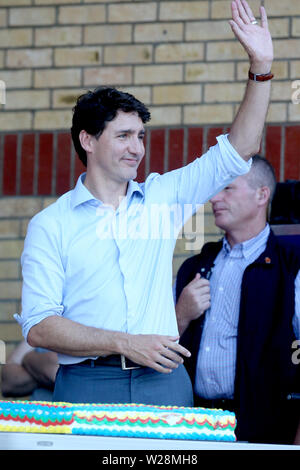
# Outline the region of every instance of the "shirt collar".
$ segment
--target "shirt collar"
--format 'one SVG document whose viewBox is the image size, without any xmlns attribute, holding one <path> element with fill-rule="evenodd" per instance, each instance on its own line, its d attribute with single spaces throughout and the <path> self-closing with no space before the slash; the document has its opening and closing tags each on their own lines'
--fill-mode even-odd
<svg viewBox="0 0 300 470">
<path fill-rule="evenodd" d="M 137 182 L 133 180 L 130 180 L 128 185 L 127 194 L 126 193 L 127 198 L 129 198 L 136 192 L 137 192 L 142 196 L 144 196 L 144 192 L 140 184 Z"/>
<path fill-rule="evenodd" d="M 98 203 L 102 204 L 102 202 L 95 198 L 87 188 L 84 184 L 85 176 L 86 178 L 86 173 L 84 173 L 79 176 L 75 187 L 71 193 L 71 208 L 73 209 L 79 205 L 92 200 L 96 201 Z M 129 199 L 136 192 L 137 192 L 144 196 L 144 193 L 140 184 L 136 181 L 130 180 L 128 186 L 126 197 Z"/>
<path fill-rule="evenodd" d="M 249 257 L 266 242 L 269 236 L 270 232 L 270 227 L 268 223 L 267 223 L 263 230 L 256 236 L 237 245 L 235 245 L 232 249 L 225 236 L 223 239 L 223 249 L 226 254 L 237 252 L 239 252 L 243 257 L 247 258 Z"/>
</svg>

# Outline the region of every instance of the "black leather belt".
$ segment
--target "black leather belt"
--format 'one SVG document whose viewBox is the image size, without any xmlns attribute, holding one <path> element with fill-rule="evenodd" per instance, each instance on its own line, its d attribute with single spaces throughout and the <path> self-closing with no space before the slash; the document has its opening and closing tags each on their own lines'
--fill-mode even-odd
<svg viewBox="0 0 300 470">
<path fill-rule="evenodd" d="M 197 396 L 196 398 L 195 396 L 195 401 L 194 406 L 199 407 L 201 407 L 213 409 L 221 409 L 229 411 L 235 411 L 236 407 L 235 402 L 233 399 L 205 399 Z"/>
<path fill-rule="evenodd" d="M 123 370 L 129 370 L 138 369 L 142 367 L 142 366 L 134 362 L 127 358 L 123 355 L 111 355 L 107 356 L 104 356 L 106 357 L 101 356 L 94 360 L 92 359 L 88 359 L 78 364 L 79 365 L 88 365 L 92 367 L 97 366 L 114 366 L 119 367 Z"/>
</svg>

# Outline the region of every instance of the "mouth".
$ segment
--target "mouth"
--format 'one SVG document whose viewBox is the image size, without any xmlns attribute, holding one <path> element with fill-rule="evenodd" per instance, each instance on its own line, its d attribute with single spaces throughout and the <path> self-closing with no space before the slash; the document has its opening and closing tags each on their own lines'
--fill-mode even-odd
<svg viewBox="0 0 300 470">
<path fill-rule="evenodd" d="M 134 167 L 138 165 L 139 161 L 139 160 L 135 158 L 128 157 L 124 158 L 126 157 L 122 158 L 122 161 L 128 165 L 132 167 Z"/>
<path fill-rule="evenodd" d="M 222 214 L 225 210 L 226 212 L 226 208 L 214 208 L 213 210 L 214 216 L 215 216 Z"/>
</svg>

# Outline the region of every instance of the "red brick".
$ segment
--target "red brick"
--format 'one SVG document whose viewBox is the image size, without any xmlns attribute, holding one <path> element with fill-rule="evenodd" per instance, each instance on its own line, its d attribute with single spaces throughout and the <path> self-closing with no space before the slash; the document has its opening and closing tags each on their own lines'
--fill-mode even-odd
<svg viewBox="0 0 300 470">
<path fill-rule="evenodd" d="M 150 172 L 154 172 L 163 173 L 164 171 L 164 165 L 165 143 L 165 129 L 151 129 L 150 146 Z"/>
<path fill-rule="evenodd" d="M 60 195 L 70 190 L 70 175 L 71 167 L 70 169 L 71 161 L 71 138 L 70 133 L 59 133 L 57 137 L 57 149 L 56 172 L 56 195 Z"/>
<path fill-rule="evenodd" d="M 276 176 L 277 181 L 280 181 L 280 173 L 281 151 L 281 136 L 282 130 L 281 126 L 267 126 L 266 130 L 265 141 L 265 156 L 267 160 L 271 163 L 274 168 Z"/>
<path fill-rule="evenodd" d="M 44 133 L 39 135 L 39 155 L 38 178 L 38 190 L 37 188 L 38 195 L 50 195 L 52 191 L 52 174 L 53 152 L 53 133 Z"/>
<path fill-rule="evenodd" d="M 201 156 L 203 152 L 202 153 L 203 143 L 203 128 L 189 128 L 188 131 L 188 148 L 187 163 L 191 162 L 196 158 Z"/>
<path fill-rule="evenodd" d="M 284 180 L 288 179 L 299 180 L 300 178 L 300 126 L 287 126 L 285 129 L 285 169 Z"/>
<path fill-rule="evenodd" d="M 20 190 L 20 195 L 32 195 L 34 191 L 34 175 L 35 153 L 35 134 L 24 134 L 22 141 L 21 159 Z"/>
<path fill-rule="evenodd" d="M 135 180 L 139 182 L 141 182 L 145 181 L 145 157 L 146 159 L 145 155 L 144 157 L 140 163 L 137 172 L 137 176 Z"/>
<path fill-rule="evenodd" d="M 3 195 L 16 195 L 16 182 L 17 160 L 17 134 L 9 134 L 5 135 L 4 142 L 4 150 L 3 173 Z"/>
<path fill-rule="evenodd" d="M 184 133 L 183 129 L 171 129 L 169 131 L 168 154 L 168 171 L 179 168 L 183 166 L 184 140 Z"/>
<path fill-rule="evenodd" d="M 216 145 L 217 143 L 216 137 L 224 133 L 224 132 L 223 128 L 210 128 L 207 133 L 205 145 L 205 151 L 206 151 L 212 146 Z"/>
<path fill-rule="evenodd" d="M 141 182 L 145 181 L 146 176 L 145 171 L 146 173 L 146 151 L 144 157 L 142 160 L 138 168 L 137 174 L 136 181 Z M 144 138 L 144 144 L 146 150 L 147 140 L 147 131 Z"/>
</svg>

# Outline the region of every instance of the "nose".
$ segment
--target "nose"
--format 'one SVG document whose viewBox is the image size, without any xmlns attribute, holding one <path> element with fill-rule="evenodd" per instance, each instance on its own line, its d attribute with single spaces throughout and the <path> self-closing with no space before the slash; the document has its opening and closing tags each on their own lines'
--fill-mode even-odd
<svg viewBox="0 0 300 470">
<path fill-rule="evenodd" d="M 134 136 L 132 136 L 129 140 L 129 145 L 128 149 L 131 154 L 135 155 L 139 155 L 139 156 L 144 154 L 144 148 L 143 141 L 140 139 Z"/>
<path fill-rule="evenodd" d="M 222 192 L 224 191 L 220 191 L 220 192 L 213 196 L 209 201 L 212 205 L 213 204 L 221 200 L 222 198 Z"/>
</svg>

